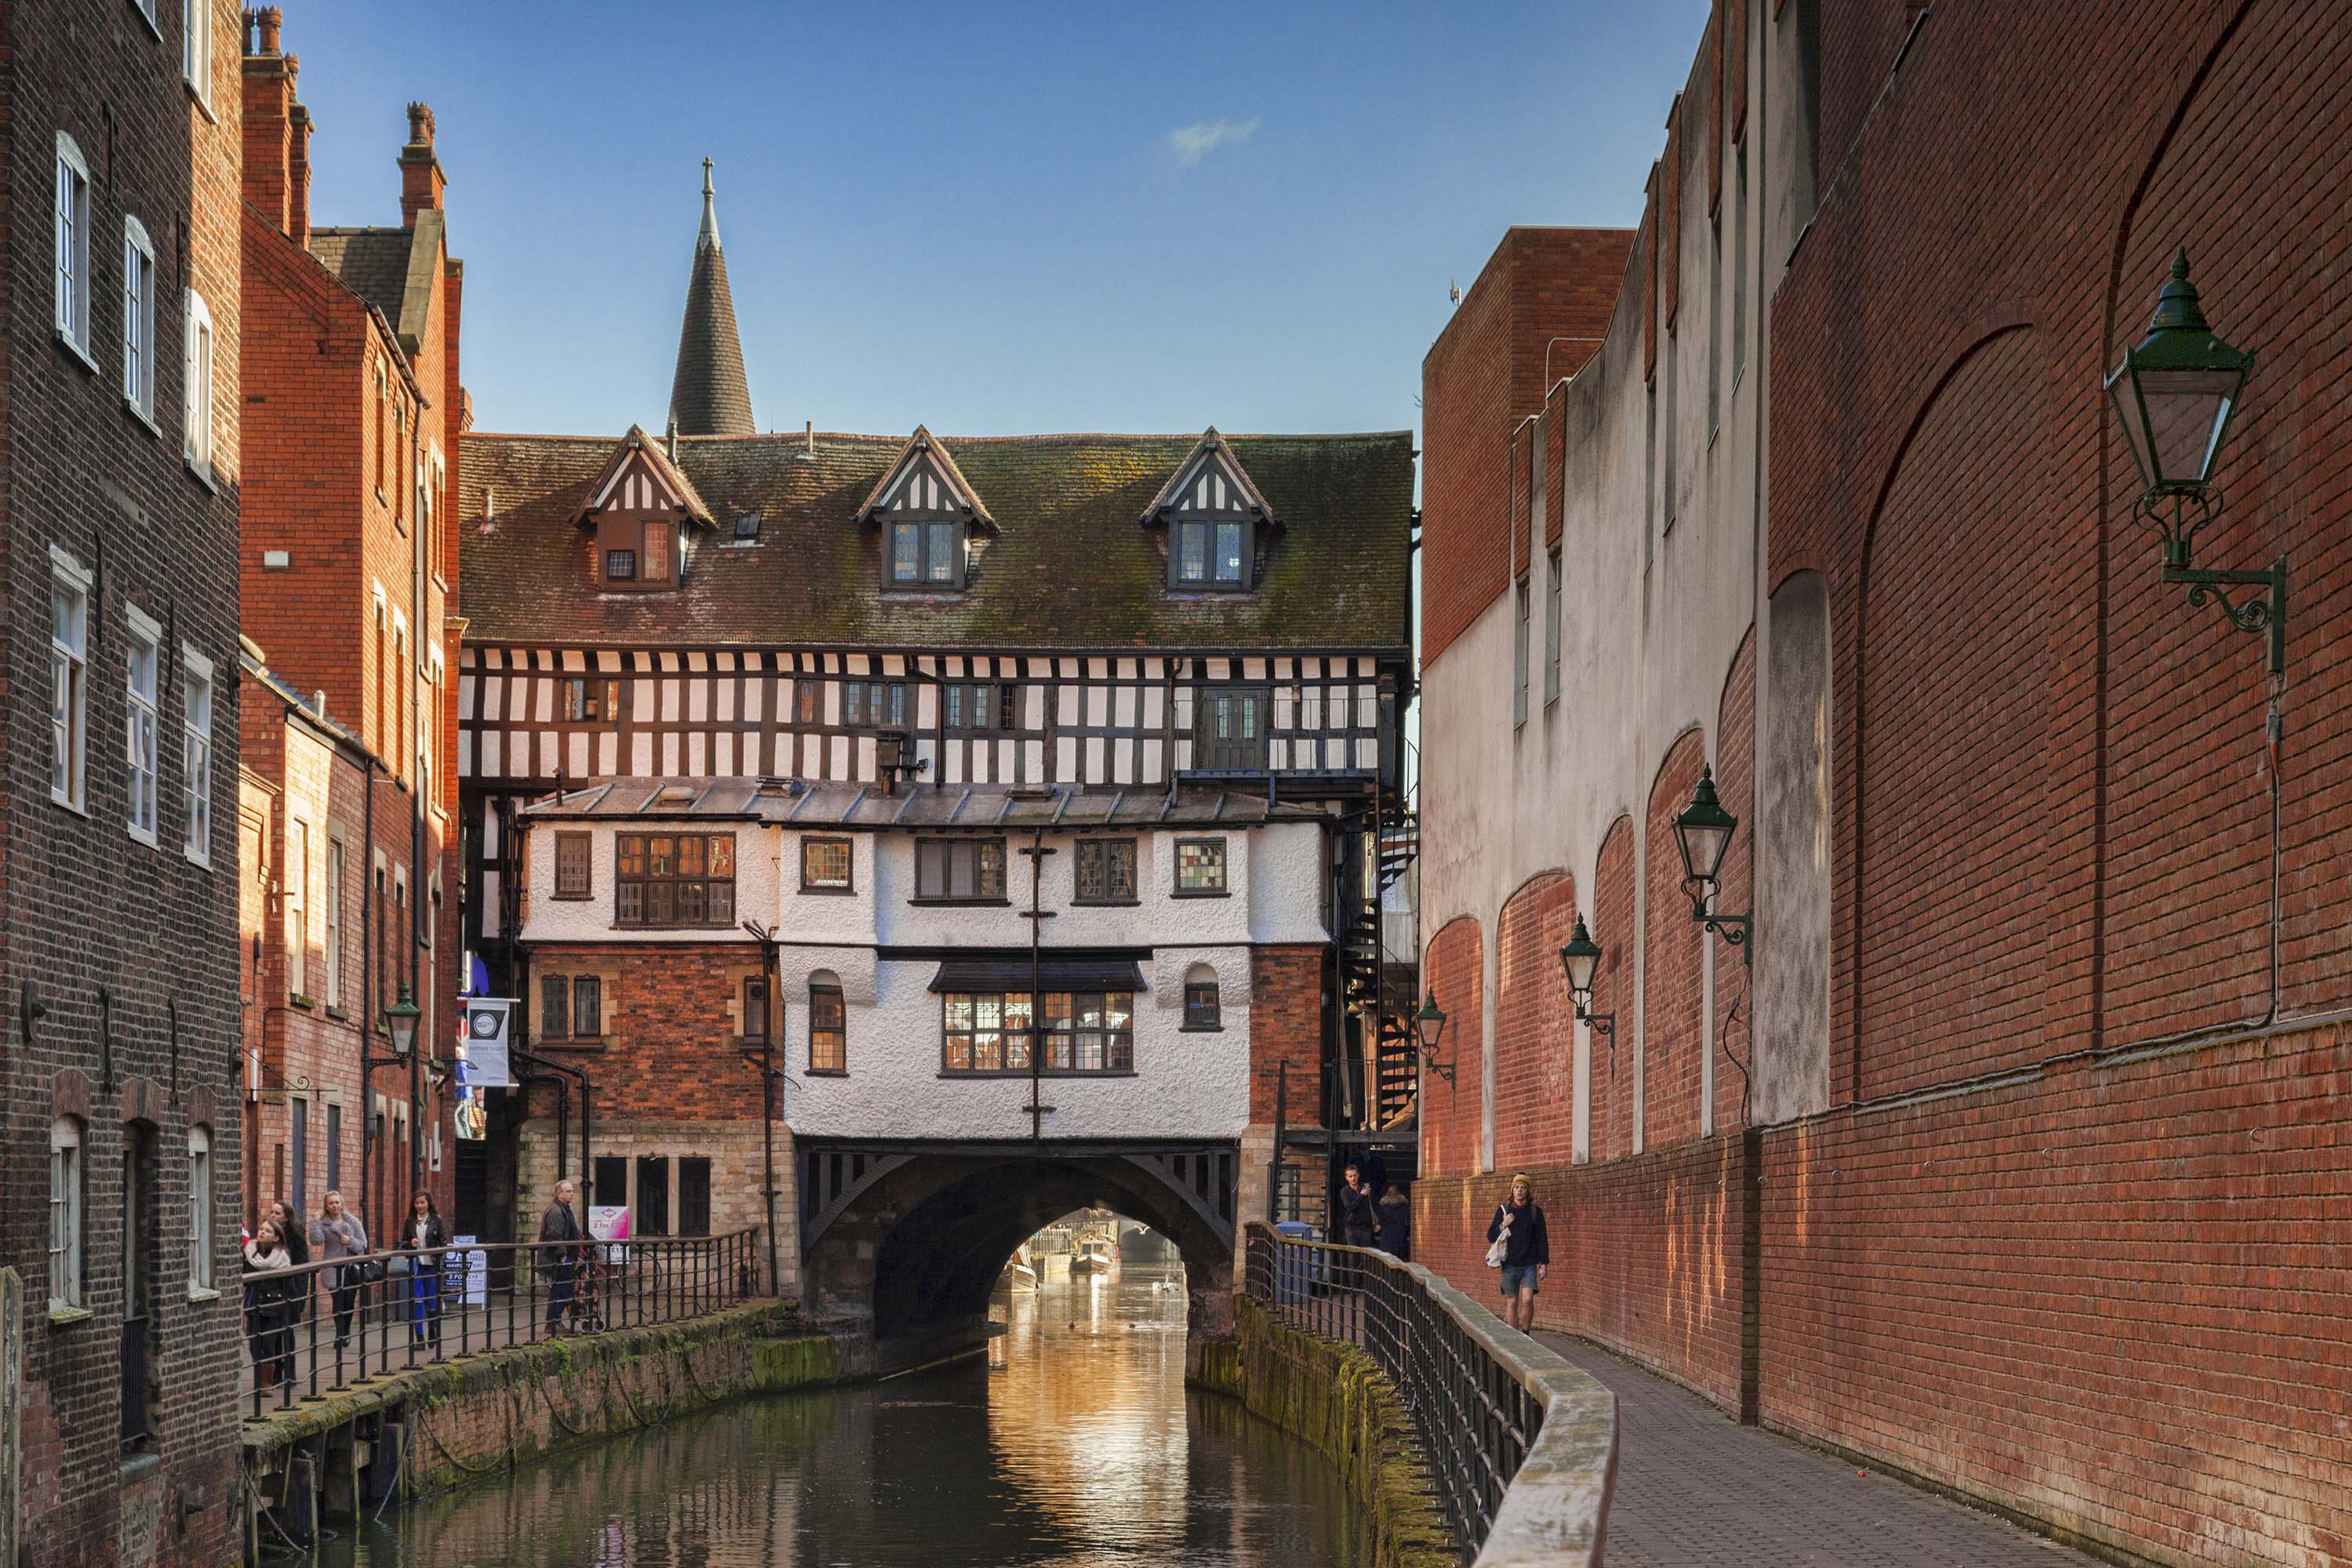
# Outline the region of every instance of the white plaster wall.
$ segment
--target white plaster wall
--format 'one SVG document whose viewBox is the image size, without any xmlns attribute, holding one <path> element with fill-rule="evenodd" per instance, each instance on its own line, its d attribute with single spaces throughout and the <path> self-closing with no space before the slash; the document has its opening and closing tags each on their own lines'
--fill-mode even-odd
<svg viewBox="0 0 2352 1568">
<path fill-rule="evenodd" d="M 913 905 L 914 834 L 855 834 L 852 895 L 800 893 L 798 830 L 737 824 L 739 917 L 769 921 L 775 931 L 783 1064 L 791 1076 L 786 1118 L 797 1133 L 820 1136 L 1005 1138 L 1028 1132 L 1029 1079 L 944 1077 L 941 1003 L 929 988 L 939 962 L 883 958 L 892 948 L 1024 948 L 1030 941 L 1028 868 L 1021 834 L 1008 835 L 1008 906 Z M 1139 965 L 1148 990 L 1136 997 L 1132 1076 L 1046 1078 L 1047 1136 L 1233 1137 L 1248 1122 L 1251 945 L 1320 942 L 1328 940 L 1321 911 L 1322 826 L 1307 822 L 1144 833 L 1139 847 L 1139 902 L 1130 908 L 1074 905 L 1074 833 L 1048 834 L 1042 891 L 1047 946 L 1150 949 Z M 531 893 L 523 932 L 529 942 L 709 941 L 710 931 L 618 931 L 611 925 L 614 842 L 620 833 L 682 824 L 678 823 L 532 823 L 527 860 Z M 809 1074 L 807 984 L 821 971 L 838 981 L 846 1008 L 848 1076 Z M 1227 897 L 1173 897 L 1176 839 L 1221 836 L 1227 841 Z M 586 900 L 552 900 L 552 835 L 559 827 L 593 833 L 593 894 Z M 1198 964 L 1210 966 L 1220 984 L 1221 1028 L 1213 1033 L 1183 1030 L 1183 984 Z"/>
<path fill-rule="evenodd" d="M 1656 460 L 1659 503 L 1652 509 L 1638 250 L 1602 350 L 1571 379 L 1566 397 L 1561 695 L 1544 700 L 1546 531 L 1538 500 L 1517 523 L 1528 532 L 1517 558 L 1533 562 L 1529 720 L 1514 727 L 1514 604 L 1507 589 L 1424 669 L 1420 717 L 1423 777 L 1422 934 L 1424 946 L 1452 919 L 1472 915 L 1482 928 L 1484 1026 L 1475 1075 L 1483 1100 L 1482 1164 L 1493 1169 L 1497 940 L 1502 908 L 1529 879 L 1554 870 L 1573 875 L 1580 908 L 1591 911 L 1601 842 L 1618 816 L 1630 815 L 1636 880 L 1633 928 L 1591 934 L 1635 958 L 1633 997 L 1618 1006 L 1618 1043 L 1631 1052 L 1636 1147 L 1641 1147 L 1644 1056 L 1640 987 L 1647 803 L 1657 770 L 1682 732 L 1699 726 L 1713 762 L 1725 684 L 1751 623 L 1757 630 L 1756 756 L 1766 757 L 1764 518 L 1769 498 L 1758 456 L 1764 437 L 1770 299 L 1787 258 L 1785 184 L 1793 176 L 1793 156 L 1759 96 L 1750 104 L 1747 276 L 1734 268 L 1734 168 L 1727 151 L 1723 195 L 1724 295 L 1709 300 L 1714 229 L 1707 217 L 1706 144 L 1685 147 L 1679 320 L 1670 338 L 1661 316 L 1656 389 L 1659 442 L 1676 441 L 1677 521 L 1663 531 L 1665 461 Z M 1588 1157 L 1591 1038 L 1581 1026 L 1575 1032 L 1574 1149 Z M 1750 93 L 1761 95 L 1768 61 L 1794 34 L 1759 23 L 1751 26 Z M 1709 430 L 1707 387 L 1710 321 L 1719 310 L 1724 339 L 1719 421 Z M 1732 288 L 1748 289 L 1746 370 L 1733 382 Z M 1714 982 L 1738 961 L 1711 940 L 1706 980 L 1708 1045 L 1717 1021 Z M 1666 422 L 1669 355 L 1677 382 L 1675 428 Z M 1685 125 L 1705 135 L 1701 105 L 1685 97 Z M 1712 1077 L 1702 1082 L 1704 1120 L 1714 1124 Z M 1658 531 L 1645 563 L 1644 527 L 1652 515 Z M 1759 931 L 1759 963 L 1770 955 L 1770 932 Z M 1753 830 L 1755 812 L 1742 805 L 1743 835 Z"/>
<path fill-rule="evenodd" d="M 671 816 L 633 821 L 528 823 L 525 842 L 526 903 L 522 913 L 521 936 L 528 942 L 592 942 L 622 939 L 650 943 L 704 942 L 741 934 L 731 921 L 724 930 L 619 928 L 614 925 L 616 841 L 621 833 L 733 833 L 736 856 L 736 920 L 757 919 L 776 906 L 778 862 L 772 846 L 775 830 L 751 822 L 694 819 Z M 558 900 L 554 896 L 555 831 L 587 831 L 592 837 L 591 892 L 586 899 Z"/>
</svg>

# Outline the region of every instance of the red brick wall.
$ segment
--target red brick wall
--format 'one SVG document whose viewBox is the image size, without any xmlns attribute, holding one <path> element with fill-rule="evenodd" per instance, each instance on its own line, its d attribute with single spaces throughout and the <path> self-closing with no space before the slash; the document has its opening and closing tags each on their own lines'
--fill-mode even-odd
<svg viewBox="0 0 2352 1568">
<path fill-rule="evenodd" d="M 1743 825 L 1733 838 L 1721 868 L 1717 909 L 1733 914 L 1754 910 L 1753 846 L 1756 822 L 1754 740 L 1755 637 L 1752 626 L 1732 663 L 1718 713 L 1714 769 L 1719 800 Z M 1738 949 L 1719 942 L 1715 956 L 1713 1131 L 1730 1130 L 1745 1124 L 1746 1067 L 1752 1056 L 1752 973 Z"/>
<path fill-rule="evenodd" d="M 1449 922 L 1428 942 L 1423 981 L 1449 1019 L 1440 1054 L 1458 1066 L 1452 1083 L 1423 1068 L 1420 1088 L 1420 1170 L 1424 1173 L 1477 1171 L 1481 1163 L 1484 934 L 1475 918 L 1465 916 Z"/>
<path fill-rule="evenodd" d="M 530 951 L 525 1005 L 530 1016 L 533 1049 L 558 1060 L 578 1063 L 593 1076 L 597 1102 L 606 1113 L 649 1121 L 758 1119 L 761 1114 L 756 1066 L 740 1046 L 742 981 L 761 973 L 761 950 L 745 942 L 632 946 L 543 944 Z M 539 1009 L 543 976 L 593 973 L 602 978 L 603 1035 L 595 1043 L 540 1037 Z M 554 1089 L 534 1088 L 530 1100 L 532 1116 L 555 1115 Z"/>
<path fill-rule="evenodd" d="M 1694 728 L 1675 742 L 1654 776 L 1646 811 L 1643 1030 L 1643 1145 L 1653 1150 L 1694 1138 L 1699 1131 L 1704 998 L 1703 946 L 1709 937 L 1695 919 L 1683 885 L 1683 862 L 1671 822 L 1690 802 L 1706 760 L 1704 734 Z"/>
<path fill-rule="evenodd" d="M 1598 858 L 1591 933 L 1604 952 L 1596 971 L 1591 1010 L 1596 1015 L 1615 1015 L 1614 1034 L 1591 1036 L 1590 1152 L 1592 1160 L 1608 1160 L 1633 1152 L 1633 1141 L 1635 940 L 1635 879 L 1632 818 L 1621 816 L 1607 831 Z"/>
<path fill-rule="evenodd" d="M 1513 228 L 1505 237 L 1423 361 L 1423 658 L 1433 661 L 1507 587 L 1513 563 L 1509 519 L 1515 478 L 1511 443 L 1517 424 L 1541 407 L 1547 384 L 1570 374 L 1594 351 L 1613 312 L 1633 237 L 1630 230 Z"/>
<path fill-rule="evenodd" d="M 1251 949 L 1250 1004 L 1251 1122 L 1272 1123 L 1282 1069 L 1286 1068 L 1287 1089 L 1285 1113 L 1288 1126 L 1318 1124 L 1323 1023 L 1323 949 L 1312 946 L 1268 946 Z"/>
<path fill-rule="evenodd" d="M 1567 1164 L 1572 1155 L 1573 1053 L 1573 1005 L 1558 952 L 1571 935 L 1577 912 L 1573 879 L 1555 872 L 1531 879 L 1504 906 L 1497 923 L 1497 1000 L 1496 1033 L 1496 1167 L 1504 1172 L 1530 1165 Z"/>
<path fill-rule="evenodd" d="M 1765 1134 L 1761 1352 L 1763 1417 L 2175 1563 L 2319 1565 L 2343 1563 L 2352 1524 L 2344 1413 L 2352 1407 L 2352 1260 L 2340 1242 L 2340 1217 L 2352 1204 L 2352 1036 L 2341 1026 L 2112 1067 L 2084 1067 L 1973 1096 L 1775 1129 Z"/>
<path fill-rule="evenodd" d="M 1491 1175 L 1422 1179 L 1413 1188 L 1415 1257 L 1484 1303 L 1496 1300 L 1496 1275 L 1483 1265 L 1486 1226 L 1514 1171 L 1527 1170 L 1546 1215 L 1553 1264 L 1537 1301 L 1538 1325 L 1590 1338 L 1685 1383 L 1735 1414 L 1740 1404 L 1743 1194 L 1741 1140 L 1735 1133 L 1604 1163 L 1528 1168 L 1502 1162 Z"/>
</svg>

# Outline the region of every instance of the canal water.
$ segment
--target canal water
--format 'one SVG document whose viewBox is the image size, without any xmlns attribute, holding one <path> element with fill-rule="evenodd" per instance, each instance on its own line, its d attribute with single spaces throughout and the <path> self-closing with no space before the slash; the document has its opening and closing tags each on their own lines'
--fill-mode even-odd
<svg viewBox="0 0 2352 1568">
<path fill-rule="evenodd" d="M 1228 1400 L 1183 1386 L 1185 1292 L 1181 1267 L 1128 1265 L 1110 1276 L 1067 1277 L 1066 1258 L 1052 1258 L 1041 1284 L 998 1294 L 995 1313 L 1008 1327 L 987 1358 L 860 1388 L 746 1401 L 530 1467 L 503 1482 L 387 1514 L 384 1522 L 321 1544 L 317 1560 L 330 1568 L 1365 1568 L 1371 1559 L 1361 1516 L 1328 1461 Z"/>
</svg>

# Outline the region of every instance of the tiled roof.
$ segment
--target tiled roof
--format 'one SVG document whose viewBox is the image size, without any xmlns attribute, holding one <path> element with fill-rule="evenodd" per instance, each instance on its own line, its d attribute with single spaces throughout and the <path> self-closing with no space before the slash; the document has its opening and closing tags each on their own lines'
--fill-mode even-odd
<svg viewBox="0 0 2352 1568">
<path fill-rule="evenodd" d="M 312 255 L 362 300 L 382 311 L 388 322 L 397 327 L 401 321 L 413 235 L 407 228 L 362 227 L 358 228 L 315 228 L 310 231 L 309 247 Z"/>
<path fill-rule="evenodd" d="M 1238 792 L 1202 785 L 1116 789 L 912 783 L 887 795 L 880 785 L 842 781 L 761 780 L 720 777 L 635 777 L 551 795 L 524 808 L 524 816 L 553 820 L 749 819 L 794 827 L 1080 831 L 1109 827 L 1250 827 L 1271 822 L 1321 822 L 1328 819 L 1314 806 L 1271 802 L 1265 792 Z"/>
<path fill-rule="evenodd" d="M 1085 435 L 941 438 L 1001 527 L 999 537 L 974 539 L 971 585 L 961 595 L 927 595 L 882 592 L 880 531 L 851 520 L 906 443 L 904 437 L 819 434 L 808 458 L 800 437 L 681 437 L 677 460 L 729 537 L 739 512 L 762 515 L 757 544 L 743 548 L 697 539 L 679 590 L 666 594 L 600 594 L 591 583 L 591 538 L 573 523 L 616 437 L 467 435 L 461 461 L 462 607 L 474 640 L 582 645 L 1147 649 L 1403 649 L 1407 637 L 1408 555 L 1414 468 L 1409 432 L 1223 438 L 1286 527 L 1269 540 L 1264 581 L 1247 594 L 1167 592 L 1163 531 L 1137 527 L 1138 516 L 1200 439 L 1193 436 Z"/>
</svg>

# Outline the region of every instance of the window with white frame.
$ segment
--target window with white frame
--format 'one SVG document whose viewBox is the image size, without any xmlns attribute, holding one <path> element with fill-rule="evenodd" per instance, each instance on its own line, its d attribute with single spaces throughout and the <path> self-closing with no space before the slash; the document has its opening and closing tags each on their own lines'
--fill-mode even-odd
<svg viewBox="0 0 2352 1568">
<path fill-rule="evenodd" d="M 85 783 L 88 615 L 91 579 L 71 558 L 53 548 L 51 678 L 52 745 L 52 798 L 58 803 L 79 810 L 83 804 Z"/>
<path fill-rule="evenodd" d="M 208 479 L 212 475 L 213 426 L 212 415 L 214 349 L 213 326 L 207 307 L 200 295 L 192 290 L 187 293 L 184 362 L 184 449 L 189 463 Z"/>
<path fill-rule="evenodd" d="M 80 1122 L 69 1115 L 55 1119 L 51 1126 L 48 1257 L 49 1271 L 49 1308 L 52 1312 L 80 1308 L 83 1295 L 82 1245 L 85 1175 Z"/>
<path fill-rule="evenodd" d="M 343 880 L 344 846 L 341 840 L 331 837 L 326 847 L 323 934 L 323 998 L 330 1009 L 341 1006 L 341 908 Z"/>
<path fill-rule="evenodd" d="M 208 0 L 184 0 L 183 13 L 184 31 L 183 70 L 186 82 L 201 101 L 208 102 L 210 94 L 212 41 L 211 33 L 211 14 Z"/>
<path fill-rule="evenodd" d="M 128 827 L 132 837 L 152 846 L 157 839 L 158 730 L 158 699 L 160 626 L 132 606 L 125 606 L 131 628 L 126 642 L 126 696 L 125 726 Z"/>
<path fill-rule="evenodd" d="M 208 866 L 212 827 L 214 667 L 208 658 L 184 646 L 182 651 L 184 704 L 183 763 L 184 819 L 184 851 L 190 859 Z"/>
<path fill-rule="evenodd" d="M 310 937 L 308 888 L 311 828 L 308 823 L 296 818 L 288 825 L 285 880 L 282 895 L 285 916 L 286 961 L 289 990 L 292 994 L 308 996 L 308 952 Z"/>
<path fill-rule="evenodd" d="M 155 250 L 150 237 L 135 216 L 124 219 L 123 275 L 123 396 L 127 405 L 152 422 L 154 411 L 154 303 L 156 274 Z"/>
<path fill-rule="evenodd" d="M 200 1124 L 190 1127 L 188 1134 L 188 1281 L 192 1289 L 207 1289 L 213 1287 L 213 1187 L 209 1130 Z"/>
<path fill-rule="evenodd" d="M 62 132 L 58 133 L 55 187 L 55 324 L 59 333 L 86 356 L 90 355 L 91 266 L 89 237 L 89 169 L 75 140 Z"/>
</svg>

